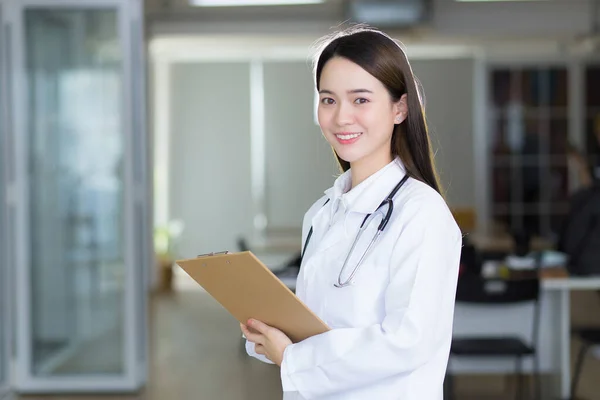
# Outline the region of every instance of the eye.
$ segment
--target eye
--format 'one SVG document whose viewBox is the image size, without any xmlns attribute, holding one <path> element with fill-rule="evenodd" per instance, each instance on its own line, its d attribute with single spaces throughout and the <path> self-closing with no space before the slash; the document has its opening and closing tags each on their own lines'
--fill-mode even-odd
<svg viewBox="0 0 600 400">
<path fill-rule="evenodd" d="M 365 98 L 357 98 L 355 101 L 356 104 L 364 104 L 369 102 L 369 100 Z"/>
<path fill-rule="evenodd" d="M 321 98 L 321 103 L 326 105 L 330 105 L 334 104 L 334 100 L 331 98 L 323 98 L 322 100 Z"/>
</svg>

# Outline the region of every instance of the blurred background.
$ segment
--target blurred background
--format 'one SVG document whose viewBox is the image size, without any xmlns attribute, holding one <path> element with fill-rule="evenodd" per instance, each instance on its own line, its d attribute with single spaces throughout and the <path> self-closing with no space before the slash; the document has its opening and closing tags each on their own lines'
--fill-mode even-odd
<svg viewBox="0 0 600 400">
<path fill-rule="evenodd" d="M 340 173 L 317 124 L 312 59 L 316 39 L 350 23 L 366 23 L 380 28 L 404 44 L 414 72 L 422 84 L 435 158 L 449 205 L 465 236 L 455 314 L 455 333 L 445 387 L 447 399 L 600 399 L 600 15 L 600 0 L 296 0 L 0 0 L 0 397 L 19 399 L 281 399 L 278 368 L 247 358 L 237 321 L 174 264 L 175 260 L 210 252 L 251 250 L 293 290 L 298 269 L 302 215 Z"/>
</svg>

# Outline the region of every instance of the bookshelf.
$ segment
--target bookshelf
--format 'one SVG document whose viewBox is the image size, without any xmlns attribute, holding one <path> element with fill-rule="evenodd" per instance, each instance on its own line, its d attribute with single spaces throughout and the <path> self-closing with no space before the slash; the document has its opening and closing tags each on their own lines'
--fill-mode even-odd
<svg viewBox="0 0 600 400">
<path fill-rule="evenodd" d="M 565 66 L 490 66 L 488 77 L 489 91 L 487 121 L 490 148 L 491 216 L 495 223 L 508 231 L 527 230 L 533 234 L 548 237 L 555 236 L 568 210 L 569 186 L 569 167 L 568 163 L 570 103 L 569 92 L 569 69 Z"/>
<path fill-rule="evenodd" d="M 600 63 L 597 64 L 587 65 L 585 69 L 585 118 L 585 144 L 586 156 L 590 162 L 591 173 L 600 181 Z"/>
</svg>

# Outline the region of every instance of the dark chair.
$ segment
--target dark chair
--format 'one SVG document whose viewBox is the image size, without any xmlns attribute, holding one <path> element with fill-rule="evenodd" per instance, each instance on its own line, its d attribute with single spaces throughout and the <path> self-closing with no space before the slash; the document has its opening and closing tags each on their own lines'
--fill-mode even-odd
<svg viewBox="0 0 600 400">
<path fill-rule="evenodd" d="M 238 251 L 242 252 L 249 251 L 250 249 L 250 248 L 246 239 L 247 238 L 242 237 L 238 237 L 236 241 L 238 249 Z"/>
<path fill-rule="evenodd" d="M 590 348 L 600 344 L 600 328 L 582 328 L 574 330 L 574 334 L 578 336 L 582 341 L 583 345 L 579 352 L 575 366 L 574 377 L 573 375 L 571 390 L 571 400 L 575 400 L 576 396 L 577 387 L 585 357 Z"/>
<path fill-rule="evenodd" d="M 523 384 L 522 361 L 523 357 L 532 357 L 534 366 L 535 390 L 535 398 L 539 400 L 541 396 L 541 392 L 539 376 L 539 363 L 536 350 L 538 339 L 540 300 L 539 302 L 540 282 L 537 273 L 532 272 L 530 276 L 517 280 L 485 279 L 478 275 L 470 274 L 460 276 L 457 289 L 456 302 L 498 307 L 509 304 L 524 303 L 532 303 L 533 307 L 531 342 L 526 344 L 521 338 L 514 336 L 454 337 L 451 345 L 450 358 L 459 357 L 514 357 L 516 361 L 517 390 L 516 398 L 521 399 L 523 395 Z M 454 399 L 454 391 L 451 373 L 447 377 L 446 387 L 447 397 Z"/>
</svg>

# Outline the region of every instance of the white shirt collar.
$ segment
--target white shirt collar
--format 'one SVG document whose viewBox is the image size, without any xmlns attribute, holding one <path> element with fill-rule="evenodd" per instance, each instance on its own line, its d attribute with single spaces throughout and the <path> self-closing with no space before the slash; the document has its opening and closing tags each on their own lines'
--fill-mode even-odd
<svg viewBox="0 0 600 400">
<path fill-rule="evenodd" d="M 348 210 L 367 214 L 374 212 L 380 204 L 387 196 L 396 184 L 402 179 L 405 174 L 405 168 L 398 156 L 395 159 L 350 190 L 351 186 L 351 169 L 345 172 L 336 179 L 333 186 L 324 192 L 334 205 L 338 199 Z"/>
</svg>

